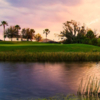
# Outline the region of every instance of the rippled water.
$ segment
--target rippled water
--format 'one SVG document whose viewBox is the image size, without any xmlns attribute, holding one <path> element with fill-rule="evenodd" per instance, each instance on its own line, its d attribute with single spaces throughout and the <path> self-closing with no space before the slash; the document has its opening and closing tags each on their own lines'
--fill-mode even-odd
<svg viewBox="0 0 100 100">
<path fill-rule="evenodd" d="M 95 75 L 99 80 L 100 78 L 100 63 L 94 63 L 90 62 L 82 63 L 6 63 L 1 62 L 0 65 L 0 100 L 15 100 L 29 98 L 40 98 L 53 96 L 57 94 L 57 93 L 64 94 L 72 94 L 72 93 L 76 94 L 80 81 L 82 78 L 86 79 L 87 76 L 93 76 Z"/>
</svg>

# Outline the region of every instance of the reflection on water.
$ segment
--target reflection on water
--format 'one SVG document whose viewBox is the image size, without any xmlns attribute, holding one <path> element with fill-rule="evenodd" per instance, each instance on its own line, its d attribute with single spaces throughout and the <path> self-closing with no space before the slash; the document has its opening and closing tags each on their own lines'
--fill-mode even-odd
<svg viewBox="0 0 100 100">
<path fill-rule="evenodd" d="M 100 63 L 0 63 L 0 100 L 12 100 L 20 98 L 24 99 L 27 98 L 36 98 L 41 97 L 39 98 L 46 97 L 47 97 L 55 95 L 58 93 L 65 94 L 73 93 L 76 94 L 81 79 L 84 78 L 84 81 L 87 77 L 88 76 L 93 76 L 95 75 L 99 80 L 100 78 Z"/>
</svg>

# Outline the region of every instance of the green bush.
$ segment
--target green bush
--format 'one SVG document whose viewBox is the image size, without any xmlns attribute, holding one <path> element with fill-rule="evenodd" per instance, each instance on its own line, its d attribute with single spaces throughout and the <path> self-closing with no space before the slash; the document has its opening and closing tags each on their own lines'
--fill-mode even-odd
<svg viewBox="0 0 100 100">
<path fill-rule="evenodd" d="M 86 44 L 90 44 L 89 43 L 90 40 L 87 38 L 85 38 L 82 43 Z"/>
<path fill-rule="evenodd" d="M 93 31 L 92 30 L 88 30 L 87 34 L 86 35 L 87 38 L 92 39 L 96 37 Z"/>
<path fill-rule="evenodd" d="M 65 44 L 69 44 L 73 42 L 72 41 L 68 39 L 62 42 Z"/>
<path fill-rule="evenodd" d="M 89 39 L 89 44 L 92 45 L 92 41 L 90 40 Z"/>
<path fill-rule="evenodd" d="M 91 41 L 92 46 L 93 45 L 97 45 L 98 43 L 97 38 L 93 38 Z"/>
<path fill-rule="evenodd" d="M 92 52 L 98 52 L 98 50 L 97 49 L 93 49 Z"/>
<path fill-rule="evenodd" d="M 97 45 L 100 46 L 100 38 L 98 38 L 97 41 L 98 42 Z"/>
</svg>

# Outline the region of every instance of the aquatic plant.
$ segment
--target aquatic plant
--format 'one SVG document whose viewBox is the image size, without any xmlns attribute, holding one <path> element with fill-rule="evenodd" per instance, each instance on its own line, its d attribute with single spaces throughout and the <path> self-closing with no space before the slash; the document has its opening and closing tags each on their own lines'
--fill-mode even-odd
<svg viewBox="0 0 100 100">
<path fill-rule="evenodd" d="M 88 98 L 88 100 L 90 100 L 90 98 L 97 98 L 100 97 L 100 80 L 97 79 L 97 77 L 91 77 L 91 76 L 87 78 L 89 79 L 84 82 L 85 81 L 81 81 L 79 88 L 77 92 L 77 95 L 83 97 L 84 99 Z M 82 78 L 82 80 L 83 80 L 83 79 Z M 98 99 L 96 99 L 96 100 L 97 100 Z"/>
<path fill-rule="evenodd" d="M 79 100 L 78 97 L 72 94 L 73 95 L 67 95 L 67 96 L 59 94 L 59 95 L 54 96 L 52 97 L 41 99 L 35 99 L 38 100 Z"/>
</svg>

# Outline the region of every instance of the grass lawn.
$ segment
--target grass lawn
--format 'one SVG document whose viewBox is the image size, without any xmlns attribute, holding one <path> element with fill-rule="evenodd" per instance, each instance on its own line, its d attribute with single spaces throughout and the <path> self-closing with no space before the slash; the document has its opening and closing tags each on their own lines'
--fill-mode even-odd
<svg viewBox="0 0 100 100">
<path fill-rule="evenodd" d="M 91 52 L 95 51 L 100 52 L 100 47 L 91 45 L 81 44 L 55 44 L 45 43 L 31 42 L 12 42 L 4 41 L 0 41 L 0 52 L 11 52 L 9 51 L 13 52 L 11 51 L 15 52 L 19 51 L 17 52 Z"/>
</svg>

